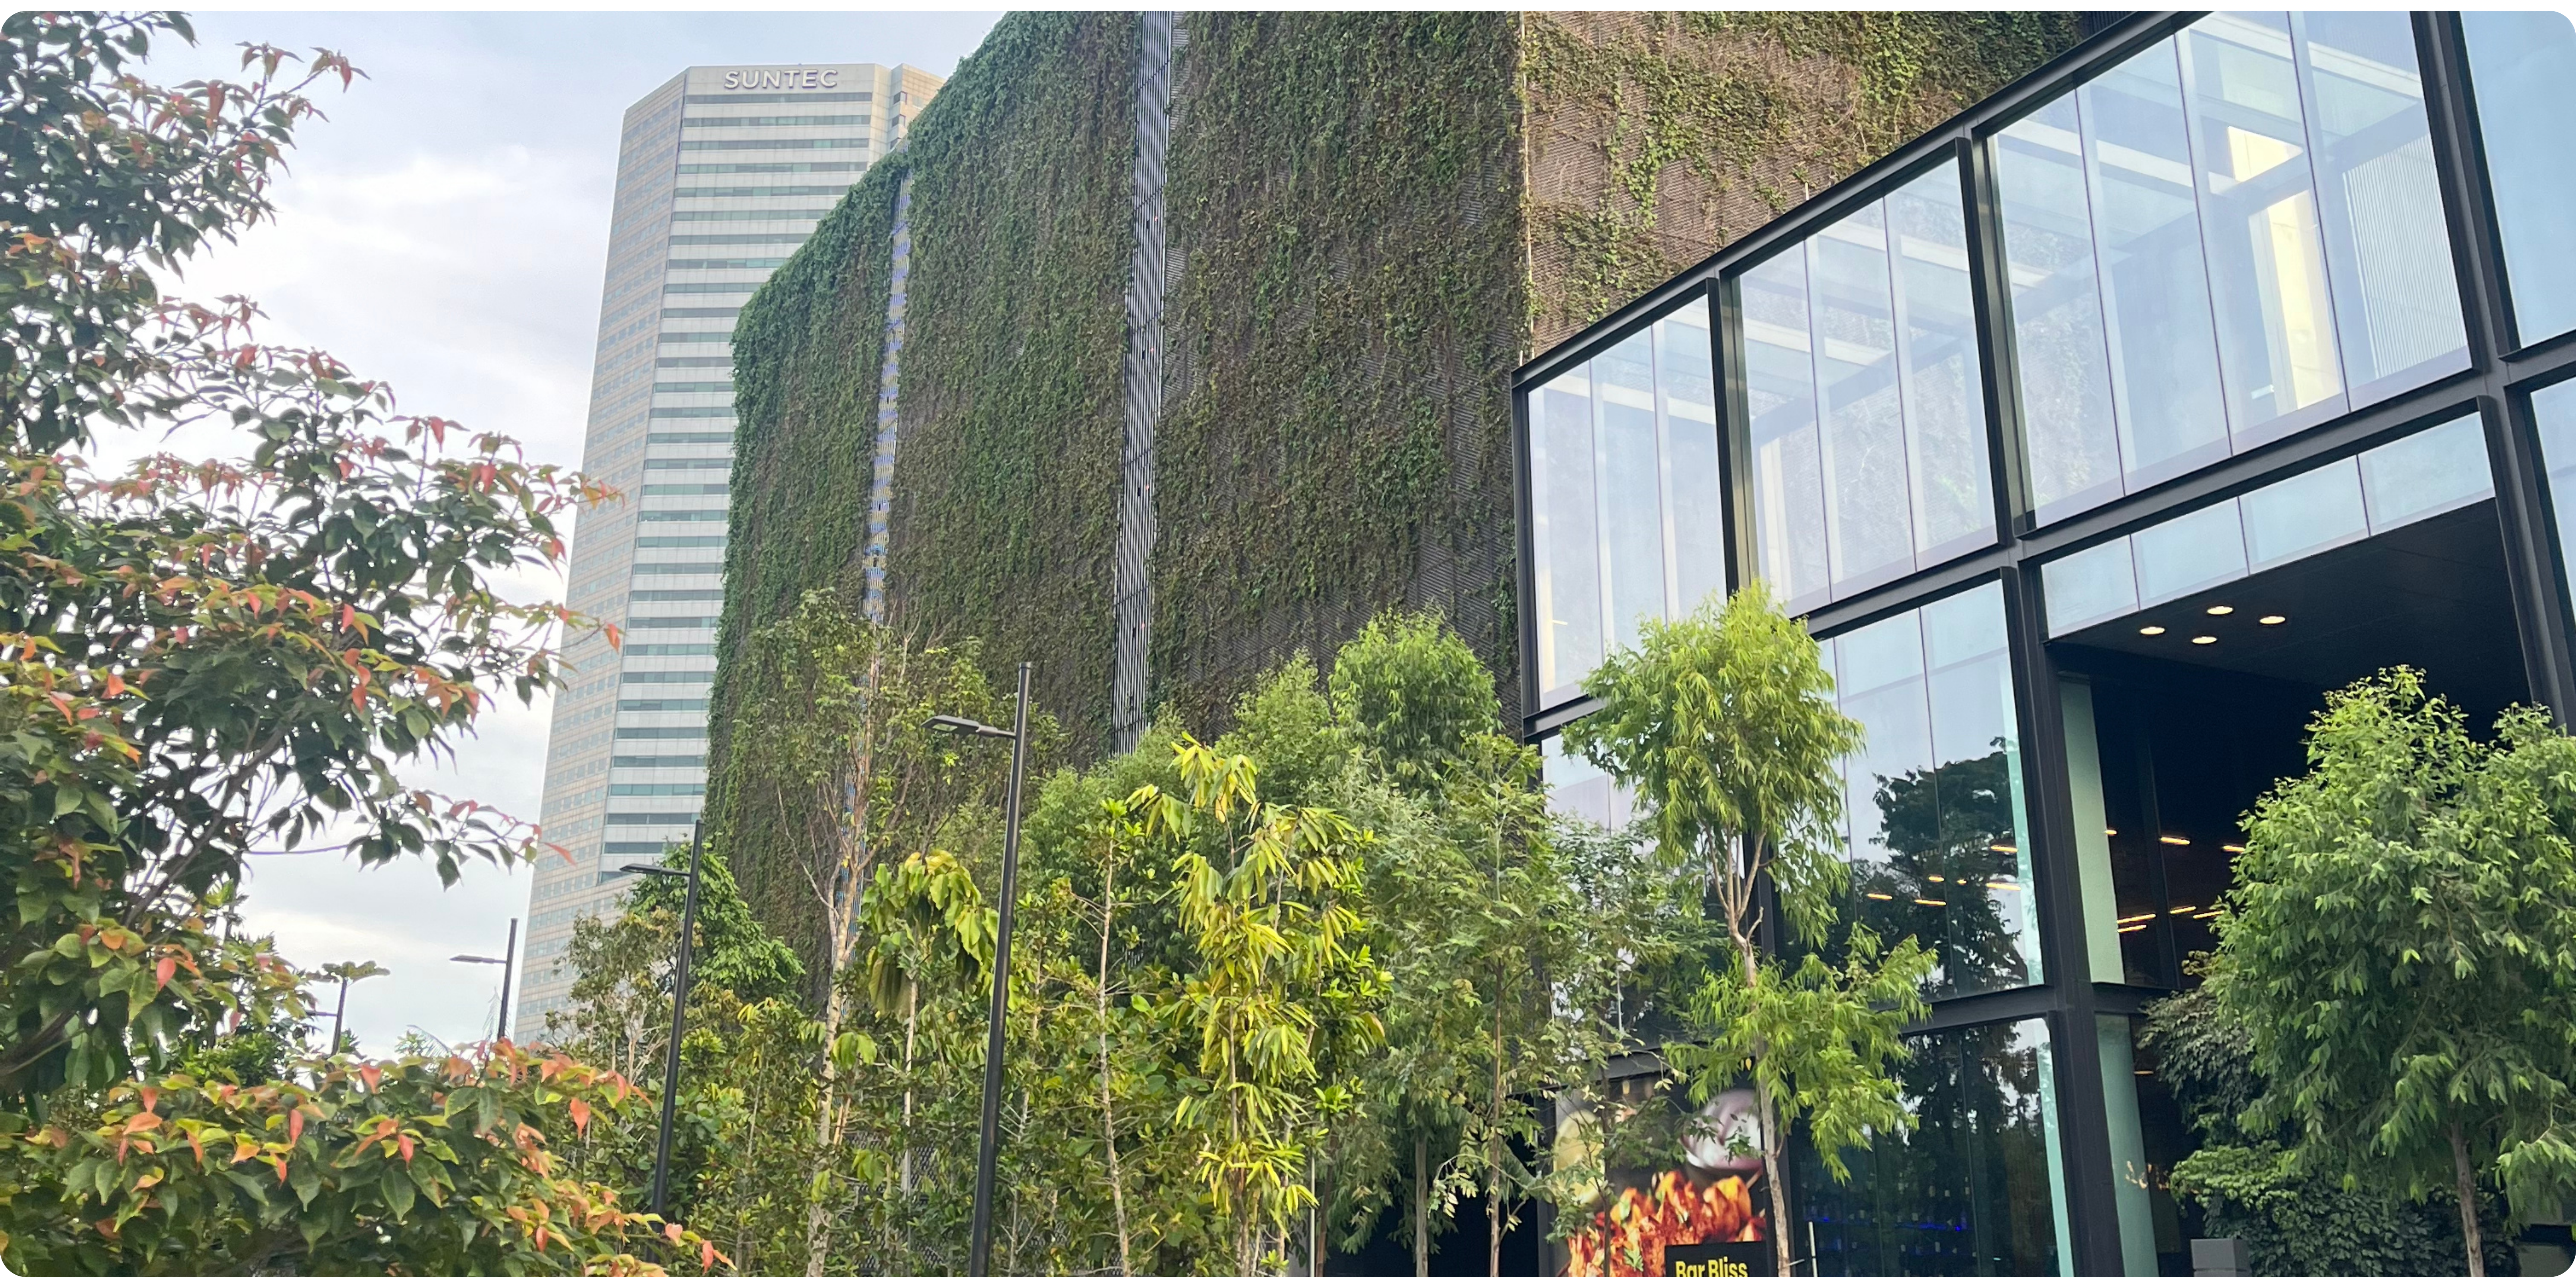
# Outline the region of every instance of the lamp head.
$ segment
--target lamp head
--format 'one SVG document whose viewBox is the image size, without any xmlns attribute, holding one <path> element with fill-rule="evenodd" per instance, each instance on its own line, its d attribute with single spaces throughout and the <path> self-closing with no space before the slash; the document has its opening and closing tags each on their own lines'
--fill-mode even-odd
<svg viewBox="0 0 2576 1288">
<path fill-rule="evenodd" d="M 687 870 L 642 863 L 621 865 L 620 872 L 633 875 L 683 877 L 687 876 Z"/>
<path fill-rule="evenodd" d="M 935 731 L 980 737 L 1011 739 L 1017 736 L 1011 732 L 962 717 L 949 715 L 934 715 L 925 720 L 925 728 Z"/>
<path fill-rule="evenodd" d="M 508 965 L 504 959 L 497 959 L 483 956 L 467 955 L 457 955 L 451 957 L 451 961 L 463 963 L 474 964 Z"/>
</svg>

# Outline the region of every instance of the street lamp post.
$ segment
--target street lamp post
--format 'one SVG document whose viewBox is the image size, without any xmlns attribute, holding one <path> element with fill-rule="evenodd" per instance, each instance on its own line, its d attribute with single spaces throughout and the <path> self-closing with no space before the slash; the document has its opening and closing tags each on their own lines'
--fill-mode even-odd
<svg viewBox="0 0 2576 1288">
<path fill-rule="evenodd" d="M 1016 864 L 1021 822 L 1020 809 L 1027 748 L 1026 739 L 1032 663 L 1020 664 L 1014 729 L 1005 731 L 960 717 L 937 715 L 927 721 L 928 728 L 970 736 L 1010 739 L 1014 747 L 1006 794 L 1006 834 L 1000 890 L 992 992 L 988 1015 L 988 1044 L 982 1096 L 980 1139 L 973 1208 L 969 1276 L 987 1275 L 991 1249 L 991 1212 L 998 1148 L 998 1116 L 1002 1089 L 1009 960 L 1016 899 Z"/>
<path fill-rule="evenodd" d="M 499 1012 L 496 1023 L 495 1042 L 506 1039 L 509 1023 L 509 1008 L 511 984 L 515 965 L 515 944 L 519 918 L 510 918 L 508 936 L 505 942 L 505 957 L 500 959 L 471 955 L 455 955 L 450 960 L 462 963 L 496 965 L 503 967 Z"/>
<path fill-rule="evenodd" d="M 686 883 L 674 976 L 673 1022 L 666 1054 L 649 1210 L 658 1216 L 667 1216 L 669 1165 L 691 963 L 694 919 L 701 881 L 703 819 L 694 826 L 690 846 L 690 864 L 686 872 L 652 864 L 624 864 L 620 870 L 630 874 L 686 878 Z"/>
</svg>

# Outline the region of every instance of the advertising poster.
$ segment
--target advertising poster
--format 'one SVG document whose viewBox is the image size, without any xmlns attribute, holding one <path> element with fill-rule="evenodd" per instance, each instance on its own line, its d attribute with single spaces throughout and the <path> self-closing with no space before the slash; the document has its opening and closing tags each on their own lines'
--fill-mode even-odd
<svg viewBox="0 0 2576 1288">
<path fill-rule="evenodd" d="M 1758 1117 L 1752 1091 L 1735 1088 L 1695 1104 L 1686 1087 L 1651 1075 L 1622 1080 L 1602 1105 L 1561 1109 L 1555 1146 L 1560 1175 L 1597 1177 L 1567 1196 L 1590 1211 L 1558 1247 L 1560 1274 L 1581 1277 L 1767 1277 L 1773 1275 Z"/>
</svg>

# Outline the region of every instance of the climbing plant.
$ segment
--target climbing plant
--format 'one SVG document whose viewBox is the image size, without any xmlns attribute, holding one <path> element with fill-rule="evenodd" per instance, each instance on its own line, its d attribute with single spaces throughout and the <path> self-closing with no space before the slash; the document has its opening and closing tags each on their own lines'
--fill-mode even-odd
<svg viewBox="0 0 2576 1288">
<path fill-rule="evenodd" d="M 1157 439 L 1152 673 L 1158 696 L 1199 726 L 1222 723 L 1230 696 L 1300 647 L 1321 659 L 1386 606 L 1439 607 L 1512 692 L 1507 562 L 1510 539 L 1509 372 L 1519 356 L 1522 307 L 1514 206 L 1513 18 L 1496 13 L 1193 13 L 1174 86 L 1167 203 L 1174 278 L 1166 301 L 1167 397 Z"/>
</svg>

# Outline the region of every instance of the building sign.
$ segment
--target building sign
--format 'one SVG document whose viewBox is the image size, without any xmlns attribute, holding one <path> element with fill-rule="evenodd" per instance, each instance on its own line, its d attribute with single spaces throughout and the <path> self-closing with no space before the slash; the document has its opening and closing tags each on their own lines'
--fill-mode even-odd
<svg viewBox="0 0 2576 1288">
<path fill-rule="evenodd" d="M 839 87 L 839 69 L 789 69 L 769 68 L 726 71 L 722 81 L 723 90 L 798 89 L 830 89 Z"/>
<path fill-rule="evenodd" d="M 1726 1278 L 1771 1277 L 1775 1275 L 1774 1260 L 1769 1241 L 1765 1240 L 1715 1244 L 1675 1245 L 1662 1249 L 1667 1277 Z"/>
</svg>

